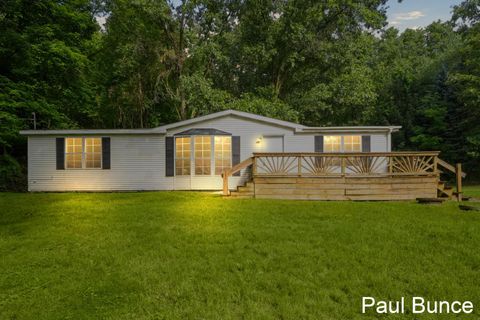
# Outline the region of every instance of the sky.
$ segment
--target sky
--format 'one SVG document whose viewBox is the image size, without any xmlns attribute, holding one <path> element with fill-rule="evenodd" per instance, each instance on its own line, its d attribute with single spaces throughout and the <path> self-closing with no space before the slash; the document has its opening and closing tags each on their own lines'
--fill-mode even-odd
<svg viewBox="0 0 480 320">
<path fill-rule="evenodd" d="M 390 26 L 395 27 L 401 31 L 403 31 L 408 28 L 414 29 L 427 26 L 432 22 L 440 19 L 443 21 L 449 20 L 451 16 L 452 6 L 460 4 L 463 0 L 404 0 L 400 3 L 396 0 L 389 0 L 388 3 L 389 8 L 387 11 L 387 18 Z"/>
</svg>

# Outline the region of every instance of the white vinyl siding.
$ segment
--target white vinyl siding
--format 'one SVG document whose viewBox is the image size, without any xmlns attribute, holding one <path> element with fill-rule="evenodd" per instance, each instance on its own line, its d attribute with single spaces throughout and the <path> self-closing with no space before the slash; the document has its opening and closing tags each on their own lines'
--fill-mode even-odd
<svg viewBox="0 0 480 320">
<path fill-rule="evenodd" d="M 56 170 L 56 145 L 55 138 L 60 136 L 28 136 L 28 160 L 29 190 L 34 191 L 135 190 L 222 190 L 222 176 L 213 174 L 206 176 L 193 175 L 169 177 L 165 177 L 165 135 L 161 134 L 141 135 L 122 135 L 111 135 L 111 170 Z M 284 143 L 284 152 L 314 152 L 314 135 L 329 135 L 324 133 L 296 134 L 293 129 L 229 115 L 222 117 L 168 130 L 167 135 L 172 137 L 177 133 L 193 128 L 213 128 L 230 133 L 234 136 L 240 136 L 240 161 L 244 160 L 255 152 L 262 152 L 262 144 L 255 143 L 259 137 L 270 136 L 282 136 Z M 389 151 L 389 145 L 388 134 L 380 133 L 371 133 L 371 152 L 384 152 Z M 232 189 L 243 184 L 249 177 L 247 170 L 242 170 L 241 175 L 230 177 L 228 186 Z M 212 167 L 215 162 L 213 158 Z"/>
<path fill-rule="evenodd" d="M 56 136 L 29 136 L 28 141 L 28 179 L 30 191 L 89 191 L 112 190 L 173 190 L 173 178 L 165 176 L 165 145 L 164 136 L 158 135 L 143 135 L 139 136 L 129 135 L 111 136 L 111 170 L 56 170 Z"/>
</svg>

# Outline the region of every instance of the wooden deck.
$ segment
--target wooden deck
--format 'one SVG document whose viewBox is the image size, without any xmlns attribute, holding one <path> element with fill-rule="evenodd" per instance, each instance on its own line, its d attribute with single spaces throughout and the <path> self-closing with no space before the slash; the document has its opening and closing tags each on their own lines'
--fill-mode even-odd
<svg viewBox="0 0 480 320">
<path fill-rule="evenodd" d="M 461 179 L 464 175 L 461 171 L 461 166 L 454 167 L 438 158 L 439 152 L 391 152 L 389 153 L 348 153 L 257 153 L 234 167 L 224 172 L 224 195 L 229 195 L 228 184 L 228 177 L 240 170 L 252 165 L 252 176 L 249 182 L 231 193 L 232 196 L 278 199 L 319 200 L 413 200 L 417 198 L 436 198 L 440 196 L 452 197 L 453 190 L 440 181 L 440 166 L 457 174 L 458 194 L 461 198 Z"/>
</svg>

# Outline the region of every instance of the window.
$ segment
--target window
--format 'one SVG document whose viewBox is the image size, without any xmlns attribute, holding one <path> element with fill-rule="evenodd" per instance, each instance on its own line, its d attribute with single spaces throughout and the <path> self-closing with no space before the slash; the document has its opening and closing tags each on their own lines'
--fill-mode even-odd
<svg viewBox="0 0 480 320">
<path fill-rule="evenodd" d="M 73 169 L 82 168 L 83 140 L 82 138 L 65 138 L 66 152 L 66 157 L 65 155 L 66 163 L 66 169 Z"/>
<path fill-rule="evenodd" d="M 175 138 L 175 175 L 178 176 L 192 175 L 203 176 L 220 175 L 224 169 L 231 168 L 232 164 L 232 137 L 227 135 L 199 134 L 200 135 L 180 136 Z"/>
<path fill-rule="evenodd" d="M 212 149 L 211 141 L 211 136 L 195 136 L 194 141 L 194 146 L 195 154 L 194 152 L 195 160 L 195 175 L 211 175 L 211 147 Z"/>
<path fill-rule="evenodd" d="M 360 152 L 362 151 L 361 144 L 361 136 L 344 136 L 344 152 Z"/>
<path fill-rule="evenodd" d="M 176 170 L 176 175 L 190 175 L 191 167 L 191 152 L 190 154 L 191 146 L 191 139 L 192 138 L 188 137 L 175 138 L 175 152 L 176 158 L 175 162 Z"/>
<path fill-rule="evenodd" d="M 223 170 L 231 167 L 231 136 L 215 136 L 214 139 L 215 161 L 215 174 L 220 175 Z"/>
<path fill-rule="evenodd" d="M 324 152 L 362 152 L 361 140 L 361 136 L 324 136 Z"/>
<path fill-rule="evenodd" d="M 102 169 L 102 145 L 101 138 L 94 137 L 94 138 L 80 138 L 74 137 L 76 138 L 65 138 L 65 164 L 67 169 L 80 169 L 84 168 L 93 169 Z"/>
<path fill-rule="evenodd" d="M 88 168 L 101 168 L 101 162 L 102 152 L 101 139 L 99 138 L 85 138 L 85 167 Z"/>
<path fill-rule="evenodd" d="M 331 152 L 335 153 L 336 152 L 341 152 L 341 136 L 324 136 L 324 152 Z"/>
</svg>

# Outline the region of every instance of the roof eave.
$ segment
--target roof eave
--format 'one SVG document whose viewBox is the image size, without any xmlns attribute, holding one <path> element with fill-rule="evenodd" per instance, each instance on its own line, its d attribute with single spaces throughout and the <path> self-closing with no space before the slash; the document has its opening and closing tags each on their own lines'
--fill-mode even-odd
<svg viewBox="0 0 480 320">
<path fill-rule="evenodd" d="M 296 130 L 296 133 L 350 133 L 348 132 L 357 133 L 387 133 L 396 132 L 400 130 L 402 126 L 350 126 L 348 127 L 307 127 Z"/>
<path fill-rule="evenodd" d="M 72 130 L 66 129 L 68 130 L 21 130 L 20 135 L 30 136 L 45 135 L 146 135 L 163 134 L 166 132 L 156 131 L 152 129 L 86 129 Z"/>
</svg>

